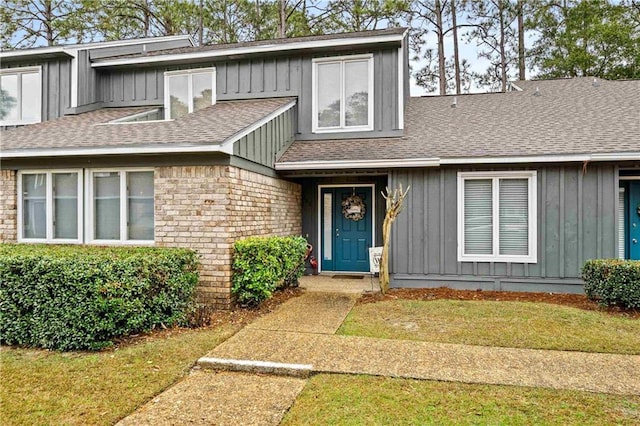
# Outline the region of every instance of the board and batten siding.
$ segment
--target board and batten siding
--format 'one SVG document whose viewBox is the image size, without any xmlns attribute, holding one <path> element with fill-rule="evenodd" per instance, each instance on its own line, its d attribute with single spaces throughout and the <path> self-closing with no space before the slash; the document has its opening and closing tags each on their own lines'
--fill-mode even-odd
<svg viewBox="0 0 640 426">
<path fill-rule="evenodd" d="M 390 185 L 394 186 L 400 183 L 411 186 L 404 209 L 394 225 L 392 241 L 392 285 L 396 287 L 431 287 L 446 286 L 457 288 L 499 290 L 583 292 L 580 270 L 586 259 L 617 257 L 617 166 L 589 164 L 584 173 L 581 165 L 532 166 L 525 170 L 537 170 L 537 228 L 537 264 L 495 262 L 457 262 L 457 173 L 460 169 L 442 168 L 393 171 L 390 175 Z M 470 171 L 481 169 L 464 169 Z"/>
<path fill-rule="evenodd" d="M 234 155 L 267 167 L 273 168 L 277 155 L 293 142 L 295 135 L 295 107 L 292 107 L 234 143 Z"/>
<path fill-rule="evenodd" d="M 42 61 L 14 62 L 6 62 L 2 64 L 2 69 L 8 69 L 16 67 L 20 67 L 41 66 L 42 72 L 42 107 L 41 115 L 42 121 L 46 121 L 58 118 L 64 115 L 66 111 L 71 105 L 71 58 L 60 58 L 58 59 L 50 59 Z"/>
<path fill-rule="evenodd" d="M 374 50 L 374 132 L 350 132 L 315 135 L 312 131 L 312 61 L 315 56 L 271 56 L 233 61 L 219 61 L 169 67 L 144 67 L 108 70 L 100 70 L 97 74 L 97 100 L 107 107 L 162 105 L 164 101 L 164 72 L 169 70 L 216 67 L 216 97 L 218 101 L 292 96 L 298 98 L 297 130 L 299 134 L 297 139 L 370 137 L 395 136 L 401 135 L 398 106 L 398 48 Z M 355 52 L 337 52 L 329 56 L 349 55 Z"/>
</svg>

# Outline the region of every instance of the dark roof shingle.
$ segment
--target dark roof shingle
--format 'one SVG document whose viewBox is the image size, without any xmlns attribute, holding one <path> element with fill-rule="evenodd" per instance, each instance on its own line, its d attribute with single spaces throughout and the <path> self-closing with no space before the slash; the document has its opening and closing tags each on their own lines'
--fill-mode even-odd
<svg viewBox="0 0 640 426">
<path fill-rule="evenodd" d="M 221 101 L 214 105 L 171 121 L 156 121 L 120 124 L 104 124 L 113 120 L 153 109 L 153 107 L 115 108 L 107 108 L 81 114 L 65 116 L 58 119 L 37 124 L 6 130 L 0 132 L 1 147 L 3 152 L 51 149 L 75 149 L 105 147 L 125 147 L 166 145 L 171 144 L 176 146 L 209 145 L 219 144 L 294 100 L 294 98 L 273 98 L 242 101 Z"/>
<path fill-rule="evenodd" d="M 297 141 L 279 158 L 278 163 L 347 160 L 393 160 L 423 158 L 436 158 L 501 157 L 640 152 L 640 80 L 620 81 L 599 80 L 594 87 L 592 77 L 532 82 L 522 85 L 525 90 L 516 92 L 462 95 L 456 96 L 457 106 L 452 108 L 454 96 L 422 97 L 410 98 L 405 116 L 405 135 L 399 138 L 308 141 Z M 539 88 L 539 96 L 534 95 L 536 86 Z"/>
</svg>

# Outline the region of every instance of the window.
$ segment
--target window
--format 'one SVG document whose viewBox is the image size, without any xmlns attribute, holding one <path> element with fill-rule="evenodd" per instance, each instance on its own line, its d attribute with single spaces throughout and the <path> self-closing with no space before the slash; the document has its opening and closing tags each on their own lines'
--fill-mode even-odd
<svg viewBox="0 0 640 426">
<path fill-rule="evenodd" d="M 491 261 L 537 263 L 536 202 L 537 187 L 535 171 L 528 172 L 458 172 L 458 261 Z"/>
<path fill-rule="evenodd" d="M 371 54 L 363 56 L 349 56 L 345 57 L 314 59 L 313 64 L 313 115 L 312 124 L 314 132 L 359 131 L 373 130 L 373 58 Z"/>
<path fill-rule="evenodd" d="M 82 205 L 80 197 L 82 193 L 82 176 L 80 170 L 59 171 L 37 171 L 21 172 L 18 179 L 19 195 L 18 213 L 19 241 L 50 242 L 81 242 L 81 229 Z"/>
<path fill-rule="evenodd" d="M 18 237 L 19 241 L 31 242 L 80 243 L 84 241 L 102 243 L 152 243 L 154 239 L 154 190 L 153 171 L 144 169 L 116 170 L 88 170 L 84 176 L 82 170 L 49 170 L 21 171 L 18 175 Z"/>
<path fill-rule="evenodd" d="M 89 225 L 88 233 L 90 241 L 102 243 L 117 242 L 150 242 L 154 240 L 154 197 L 153 170 L 102 170 L 89 172 Z"/>
<path fill-rule="evenodd" d="M 41 67 L 30 67 L 28 68 L 16 68 L 4 69 L 0 71 L 0 125 L 20 125 L 41 122 Z"/>
<path fill-rule="evenodd" d="M 215 68 L 204 68 L 200 69 L 175 71 L 165 73 L 165 119 L 175 119 L 206 107 L 215 104 Z"/>
</svg>

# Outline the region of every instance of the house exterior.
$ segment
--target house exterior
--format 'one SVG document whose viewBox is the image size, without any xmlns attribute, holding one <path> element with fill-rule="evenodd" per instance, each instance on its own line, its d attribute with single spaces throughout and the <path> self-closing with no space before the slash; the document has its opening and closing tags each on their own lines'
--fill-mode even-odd
<svg viewBox="0 0 640 426">
<path fill-rule="evenodd" d="M 384 211 L 383 188 L 401 183 L 412 187 L 394 229 L 391 258 L 392 285 L 398 287 L 450 286 L 458 288 L 581 292 L 580 267 L 586 259 L 597 257 L 639 258 L 640 152 L 640 81 L 596 81 L 585 79 L 515 83 L 510 93 L 416 98 L 409 97 L 407 30 L 403 29 L 382 30 L 214 46 L 195 47 L 189 37 L 169 37 L 1 52 L 2 114 L 0 241 L 173 246 L 195 248 L 203 257 L 199 301 L 221 308 L 229 308 L 233 241 L 247 236 L 301 234 L 313 245 L 321 273 L 369 272 L 368 249 L 380 244 Z"/>
</svg>

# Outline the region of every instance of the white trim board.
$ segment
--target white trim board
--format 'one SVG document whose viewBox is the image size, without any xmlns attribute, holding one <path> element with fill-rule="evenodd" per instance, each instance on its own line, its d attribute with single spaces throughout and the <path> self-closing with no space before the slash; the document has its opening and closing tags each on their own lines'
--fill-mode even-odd
<svg viewBox="0 0 640 426">
<path fill-rule="evenodd" d="M 232 55 L 243 55 L 257 53 L 264 53 L 306 49 L 355 46 L 365 44 L 372 44 L 388 42 L 401 42 L 405 36 L 406 32 L 399 34 L 392 34 L 364 37 L 352 37 L 328 40 L 300 41 L 259 45 L 242 47 L 237 46 L 224 49 L 199 51 L 195 52 L 149 56 L 145 57 L 125 58 L 101 61 L 92 63 L 91 67 L 106 67 L 122 65 L 143 64 L 178 61 L 183 60 L 206 59 L 222 57 Z"/>
<path fill-rule="evenodd" d="M 193 47 L 194 43 L 191 35 L 172 35 L 174 36 L 151 37 L 137 39 L 133 39 L 113 41 L 105 41 L 82 44 L 75 44 L 58 46 L 44 47 L 40 47 L 28 49 L 22 49 L 6 51 L 0 51 L 0 58 L 8 58 L 24 56 L 31 56 L 40 54 L 63 53 L 73 56 L 74 51 L 100 48 L 153 43 L 176 40 L 189 40 Z"/>
<path fill-rule="evenodd" d="M 385 168 L 436 167 L 443 165 L 488 164 L 533 163 L 576 162 L 619 161 L 640 161 L 640 152 L 623 153 L 613 153 L 579 154 L 500 157 L 482 157 L 448 158 L 441 159 L 437 157 L 429 158 L 378 160 L 329 160 L 290 162 L 277 162 L 274 167 L 279 171 L 314 170 L 366 168 Z"/>
<path fill-rule="evenodd" d="M 375 184 L 367 184 L 360 183 L 356 184 L 321 184 L 317 185 L 318 195 L 317 218 L 318 216 L 317 235 L 318 240 L 317 245 L 318 246 L 317 251 L 318 273 L 322 272 L 322 221 L 322 188 L 356 188 L 367 187 L 371 188 L 372 198 L 371 221 L 372 219 L 372 247 L 376 246 L 375 236 L 376 224 L 375 220 L 376 216 L 376 193 Z M 346 274 L 350 273 L 357 274 L 370 274 L 370 273 L 359 271 L 327 271 L 334 273 L 342 273 Z M 335 206 L 332 203 L 332 210 Z"/>
</svg>

